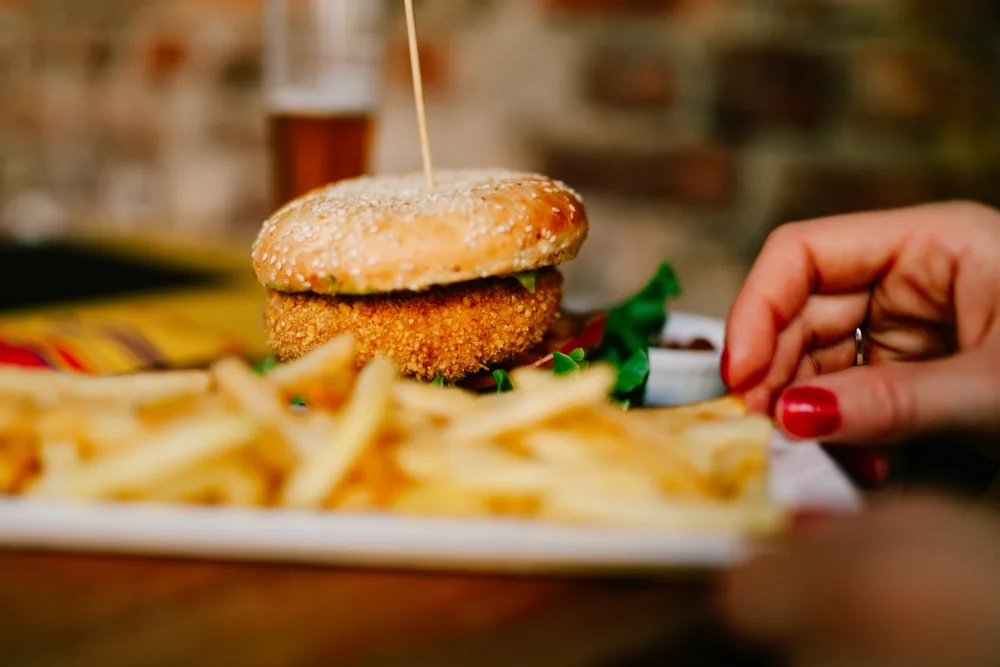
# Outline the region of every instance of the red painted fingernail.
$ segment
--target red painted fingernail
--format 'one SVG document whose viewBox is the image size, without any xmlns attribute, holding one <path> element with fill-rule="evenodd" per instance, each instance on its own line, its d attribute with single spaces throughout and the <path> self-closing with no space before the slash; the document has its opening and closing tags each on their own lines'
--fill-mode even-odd
<svg viewBox="0 0 1000 667">
<path fill-rule="evenodd" d="M 721 356 L 720 365 L 720 375 L 724 385 L 726 388 L 730 388 L 729 373 L 729 352 L 728 348 L 724 348 Z"/>
<path fill-rule="evenodd" d="M 790 434 L 796 437 L 806 439 L 828 436 L 840 429 L 842 421 L 836 396 L 828 390 L 815 387 L 794 387 L 787 390 L 780 398 L 782 427 Z"/>
</svg>

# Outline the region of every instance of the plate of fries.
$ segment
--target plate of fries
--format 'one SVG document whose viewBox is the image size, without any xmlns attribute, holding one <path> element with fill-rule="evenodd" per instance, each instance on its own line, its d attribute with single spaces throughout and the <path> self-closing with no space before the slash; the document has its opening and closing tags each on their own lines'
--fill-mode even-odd
<svg viewBox="0 0 1000 667">
<path fill-rule="evenodd" d="M 854 506 L 858 500 L 852 487 L 816 444 L 784 442 L 767 419 L 747 414 L 739 399 L 727 398 L 682 408 L 625 410 L 607 399 L 615 379 L 613 369 L 597 364 L 565 377 L 528 369 L 514 375 L 516 391 L 488 396 L 399 378 L 391 362 L 380 359 L 358 368 L 352 339 L 343 336 L 302 358 L 258 375 L 243 359 L 225 358 L 206 370 L 97 377 L 0 367 L 0 546 L 338 565 L 527 572 L 615 573 L 723 566 L 782 531 L 788 510 L 798 506 Z"/>
</svg>

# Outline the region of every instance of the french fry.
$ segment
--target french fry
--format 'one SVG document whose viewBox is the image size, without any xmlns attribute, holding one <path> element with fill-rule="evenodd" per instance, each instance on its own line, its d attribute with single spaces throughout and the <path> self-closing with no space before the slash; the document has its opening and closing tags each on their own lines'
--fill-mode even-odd
<svg viewBox="0 0 1000 667">
<path fill-rule="evenodd" d="M 45 412 L 38 418 L 35 428 L 40 440 L 46 443 L 76 443 L 76 454 L 85 457 L 89 457 L 133 444 L 143 438 L 148 428 L 131 407 L 111 407 L 104 409 L 96 409 L 92 406 L 80 406 L 70 410 Z"/>
<path fill-rule="evenodd" d="M 425 443 L 401 447 L 397 454 L 401 468 L 413 478 L 431 484 L 443 481 L 453 488 L 471 490 L 483 493 L 509 494 L 540 493 L 552 484 L 553 469 L 534 461 L 518 458 L 493 445 L 471 445 L 435 446 Z"/>
<path fill-rule="evenodd" d="M 606 448 L 598 441 L 607 436 L 591 431 L 580 433 L 554 428 L 542 428 L 525 434 L 520 441 L 533 457 L 546 464 L 563 468 L 570 468 L 594 465 L 604 461 L 596 453 Z"/>
<path fill-rule="evenodd" d="M 39 463 L 37 459 L 34 443 L 21 437 L 5 439 L 0 438 L 0 494 L 8 494 L 20 492 L 36 471 Z"/>
<path fill-rule="evenodd" d="M 481 517 L 490 515 L 488 498 L 467 489 L 460 489 L 444 483 L 429 485 L 416 485 L 403 491 L 389 507 L 391 511 L 403 514 L 434 517 Z"/>
<path fill-rule="evenodd" d="M 20 493 L 41 497 L 285 507 L 346 512 L 386 511 L 427 516 L 528 518 L 564 523 L 688 533 L 770 532 L 782 528 L 782 514 L 767 498 L 768 445 L 773 425 L 764 417 L 748 416 L 741 400 L 730 398 L 679 408 L 624 411 L 606 400 L 614 379 L 612 368 L 598 364 L 563 378 L 538 370 L 513 373 L 515 392 L 481 397 L 458 389 L 399 379 L 391 362 L 379 359 L 357 371 L 352 337 L 342 336 L 260 378 L 238 358 L 219 361 L 208 372 L 156 373 L 117 378 L 93 378 L 46 372 L 0 369 L 0 493 Z M 291 409 L 289 397 L 304 397 L 307 408 Z"/>
<path fill-rule="evenodd" d="M 153 483 L 140 494 L 143 499 L 167 502 L 224 504 L 238 506 L 260 506 L 266 502 L 269 491 L 269 480 L 257 470 L 243 462 L 235 460 L 218 462 L 184 470 L 172 476 Z"/>
<path fill-rule="evenodd" d="M 714 422 L 727 419 L 741 419 L 746 417 L 746 405 L 740 397 L 727 396 L 722 398 L 685 406 L 669 407 L 657 407 L 634 411 L 630 416 L 630 421 L 640 424 L 649 424 L 663 432 L 673 433 L 682 432 L 696 425 Z"/>
<path fill-rule="evenodd" d="M 655 439 L 651 441 L 643 439 L 651 435 L 644 430 L 621 428 L 621 432 L 615 437 L 594 437 L 588 440 L 593 451 L 605 460 L 618 462 L 646 471 L 655 476 L 662 488 L 672 495 L 692 497 L 705 497 L 709 495 L 709 483 L 705 476 L 680 453 L 669 447 L 657 446 Z M 591 415 L 619 425 L 623 423 L 616 409 L 609 406 L 599 406 L 591 411 Z"/>
<path fill-rule="evenodd" d="M 401 410 L 441 419 L 459 419 L 477 409 L 478 399 L 473 395 L 459 389 L 409 382 L 397 382 L 393 388 L 393 396 Z"/>
<path fill-rule="evenodd" d="M 684 431 L 683 438 L 687 458 L 710 479 L 716 494 L 721 497 L 763 497 L 766 493 L 766 480 L 769 443 L 772 427 L 769 419 L 759 416 L 736 419 L 729 418 L 710 422 L 702 422 Z"/>
<path fill-rule="evenodd" d="M 266 378 L 284 392 L 294 393 L 304 385 L 315 380 L 339 376 L 354 364 L 354 355 L 355 343 L 352 335 L 346 334 L 338 337 L 301 358 L 277 366 L 267 373 Z"/>
<path fill-rule="evenodd" d="M 278 431 L 301 458 L 321 446 L 321 435 L 309 428 L 308 424 L 296 419 L 288 409 L 287 405 L 269 385 L 267 381 L 257 377 L 249 366 L 242 360 L 233 358 L 220 361 L 211 368 L 220 392 L 235 402 L 243 412 L 263 426 L 269 426 Z"/>
<path fill-rule="evenodd" d="M 44 497 L 57 497 L 66 496 L 84 499 L 106 498 L 121 493 L 133 492 L 202 461 L 213 459 L 238 448 L 257 435 L 259 428 L 253 421 L 233 416 L 209 415 L 178 423 L 168 430 L 154 434 L 141 446 L 108 455 L 66 470 L 52 483 L 44 475 L 29 489 L 29 494 Z"/>
<path fill-rule="evenodd" d="M 58 405 L 70 401 L 135 405 L 184 396 L 208 393 L 211 387 L 211 376 L 204 371 L 179 371 L 118 376 L 93 377 L 46 370 L 0 367 L 0 395 L 9 399 L 28 399 L 39 405 Z"/>
<path fill-rule="evenodd" d="M 596 365 L 589 368 L 587 372 L 552 380 L 550 386 L 531 391 L 515 392 L 479 399 L 479 409 L 453 424 L 446 434 L 447 438 L 457 442 L 488 439 L 531 427 L 562 414 L 587 405 L 600 405 L 605 399 L 614 381 L 613 371 L 608 366 Z"/>
<path fill-rule="evenodd" d="M 42 467 L 50 474 L 55 471 L 64 471 L 80 464 L 81 459 L 78 444 L 71 440 L 66 441 L 52 441 L 44 442 L 39 446 L 40 460 Z"/>
<path fill-rule="evenodd" d="M 374 440 L 380 427 L 386 419 L 391 398 L 391 388 L 397 374 L 392 363 L 385 359 L 377 359 L 367 366 L 359 375 L 354 394 L 349 400 L 335 433 L 325 445 L 304 457 L 301 465 L 291 476 L 283 492 L 281 501 L 284 506 L 299 508 L 315 508 L 321 506 L 326 496 L 338 486 L 364 451 Z"/>
</svg>

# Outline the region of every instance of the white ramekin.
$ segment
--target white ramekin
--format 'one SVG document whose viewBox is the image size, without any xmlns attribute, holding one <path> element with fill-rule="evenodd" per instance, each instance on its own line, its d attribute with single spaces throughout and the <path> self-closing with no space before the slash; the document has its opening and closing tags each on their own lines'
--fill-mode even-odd
<svg viewBox="0 0 1000 667">
<path fill-rule="evenodd" d="M 670 311 L 663 338 L 682 343 L 702 338 L 711 342 L 716 349 L 709 351 L 675 350 L 651 347 L 649 351 L 650 373 L 646 391 L 646 405 L 653 406 L 683 405 L 712 399 L 725 395 L 726 389 L 720 375 L 719 366 L 725 339 L 725 322 L 721 319 Z"/>
</svg>

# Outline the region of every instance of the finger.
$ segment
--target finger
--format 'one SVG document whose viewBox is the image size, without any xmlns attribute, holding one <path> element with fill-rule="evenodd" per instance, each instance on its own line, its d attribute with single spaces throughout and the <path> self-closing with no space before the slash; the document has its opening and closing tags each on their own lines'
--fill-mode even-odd
<svg viewBox="0 0 1000 667">
<path fill-rule="evenodd" d="M 782 332 L 779 336 L 776 354 L 766 372 L 757 378 L 752 378 L 748 384 L 742 389 L 748 406 L 752 410 L 771 415 L 773 411 L 775 395 L 787 386 L 793 378 L 805 352 L 805 336 L 802 331 L 803 325 L 800 321 Z"/>
<path fill-rule="evenodd" d="M 779 342 L 779 349 L 786 350 L 774 362 L 766 377 L 755 386 L 741 392 L 749 410 L 753 412 L 770 415 L 774 413 L 775 403 L 778 394 L 793 381 L 798 382 L 804 381 L 821 374 L 835 372 L 853 366 L 856 359 L 856 343 L 853 336 L 834 345 L 811 352 L 802 353 L 794 340 L 787 343 Z M 779 340 L 786 337 L 798 340 L 798 333 L 789 331 L 782 334 Z"/>
<path fill-rule="evenodd" d="M 739 386 L 768 366 L 775 353 L 779 334 L 802 309 L 811 294 L 856 292 L 869 288 L 890 266 L 902 247 L 918 232 L 932 227 L 949 215 L 949 205 L 943 204 L 888 211 L 847 215 L 782 226 L 770 236 L 732 307 L 727 323 L 727 376 L 733 386 Z"/>
<path fill-rule="evenodd" d="M 793 385 L 782 394 L 776 406 L 776 418 L 783 430 L 792 438 L 819 439 L 825 442 L 862 442 L 870 444 L 892 442 L 922 434 L 948 432 L 989 431 L 1000 408 L 1000 369 L 986 352 L 976 352 L 928 362 L 901 363 L 851 368 L 834 374 L 815 377 L 806 383 Z"/>
<path fill-rule="evenodd" d="M 868 290 L 846 294 L 830 295 L 812 295 L 807 298 L 800 309 L 782 329 L 778 330 L 772 354 L 765 364 L 749 376 L 731 374 L 739 367 L 734 364 L 727 344 L 723 373 L 731 388 L 751 389 L 766 379 L 773 388 L 784 387 L 791 379 L 804 352 L 830 344 L 853 335 L 856 328 L 861 325 L 867 314 L 870 297 Z"/>
<path fill-rule="evenodd" d="M 953 323 L 941 323 L 913 318 L 903 318 L 885 313 L 884 309 L 879 307 L 877 295 L 872 302 L 870 325 L 865 329 L 866 343 L 871 344 L 869 359 L 873 364 L 898 360 L 926 360 L 949 356 L 957 352 L 956 329 Z"/>
<path fill-rule="evenodd" d="M 829 345 L 834 342 L 850 340 L 850 346 L 854 345 L 853 333 L 865 317 L 869 296 L 867 292 L 835 296 L 817 295 L 810 297 L 802 311 L 779 336 L 773 360 L 755 377 L 748 378 L 741 386 L 728 385 L 734 392 L 742 394 L 751 411 L 772 414 L 775 393 L 782 390 L 795 378 L 805 353 L 815 348 Z M 724 380 L 727 356 L 723 353 L 722 370 Z M 824 355 L 821 359 L 826 363 Z"/>
<path fill-rule="evenodd" d="M 806 353 L 799 365 L 792 381 L 798 382 L 818 376 L 841 371 L 856 365 L 857 359 L 857 347 L 853 335 L 832 344 Z"/>
</svg>

